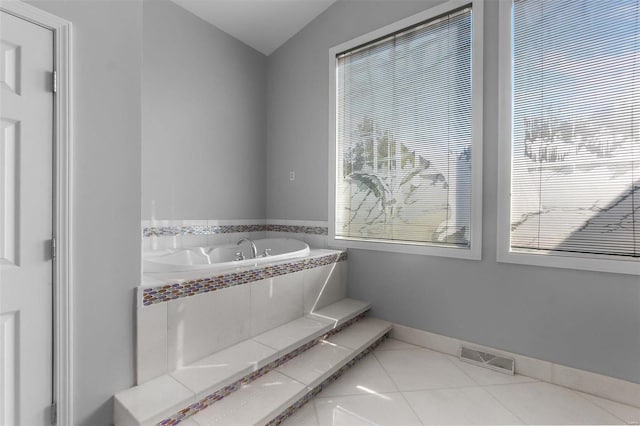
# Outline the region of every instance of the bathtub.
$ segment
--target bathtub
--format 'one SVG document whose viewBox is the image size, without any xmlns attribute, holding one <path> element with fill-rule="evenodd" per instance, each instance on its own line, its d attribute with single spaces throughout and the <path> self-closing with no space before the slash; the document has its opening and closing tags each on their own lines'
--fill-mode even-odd
<svg viewBox="0 0 640 426">
<path fill-rule="evenodd" d="M 201 247 L 192 247 L 154 251 L 145 253 L 143 257 L 143 272 L 209 271 L 213 272 L 224 271 L 239 268 L 308 256 L 310 251 L 309 246 L 305 242 L 294 239 L 282 238 L 259 239 L 254 241 L 257 249 L 257 258 L 251 258 L 251 249 L 248 243 L 244 241 L 240 246 L 234 243 L 225 245 Z M 235 260 L 237 252 L 243 252 L 246 258 L 242 260 Z M 266 250 L 270 250 L 269 255 L 263 256 Z"/>
</svg>

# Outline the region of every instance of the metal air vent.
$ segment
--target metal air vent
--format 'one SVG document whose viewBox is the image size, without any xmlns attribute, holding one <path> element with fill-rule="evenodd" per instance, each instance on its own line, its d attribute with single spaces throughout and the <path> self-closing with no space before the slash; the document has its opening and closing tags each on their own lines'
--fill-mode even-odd
<svg viewBox="0 0 640 426">
<path fill-rule="evenodd" d="M 515 360 L 510 358 L 505 357 L 475 349 L 463 346 L 460 347 L 460 360 L 466 362 L 483 367 L 507 374 L 513 375 L 515 372 Z"/>
</svg>

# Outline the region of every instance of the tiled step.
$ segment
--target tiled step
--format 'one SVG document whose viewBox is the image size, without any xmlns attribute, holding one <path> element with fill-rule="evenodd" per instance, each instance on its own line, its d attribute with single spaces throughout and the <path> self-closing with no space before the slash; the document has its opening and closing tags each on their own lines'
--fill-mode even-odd
<svg viewBox="0 0 640 426">
<path fill-rule="evenodd" d="M 252 340 L 246 340 L 173 372 L 171 376 L 194 393 L 197 401 L 208 395 L 233 383 L 251 373 L 262 368 L 279 357 L 279 351 Z"/>
<path fill-rule="evenodd" d="M 334 323 L 334 328 L 340 327 L 347 322 L 368 310 L 371 306 L 370 303 L 348 298 L 346 298 L 327 306 L 308 315 L 308 317 L 326 320 L 330 321 Z"/>
<path fill-rule="evenodd" d="M 365 318 L 322 341 L 315 346 L 279 367 L 278 371 L 312 388 L 317 386 L 361 352 L 373 344 L 391 329 L 390 323 L 374 318 Z"/>
<path fill-rule="evenodd" d="M 249 384 L 244 385 L 241 389 L 191 417 L 194 422 L 198 425 L 265 425 L 271 418 L 273 411 L 280 413 L 292 405 L 308 391 L 304 385 L 276 371 L 271 372 Z"/>
<path fill-rule="evenodd" d="M 378 343 L 391 329 L 391 323 L 373 318 L 364 318 L 328 339 L 322 341 L 313 347 L 252 383 L 242 386 L 239 390 L 189 418 L 192 425 L 204 426 L 223 425 L 265 425 L 275 420 L 280 421 L 311 398 L 346 369 L 356 359 Z M 352 329 L 356 329 L 344 337 L 343 334 Z M 342 344 L 334 343 L 338 339 Z"/>
<path fill-rule="evenodd" d="M 189 414 L 226 396 L 238 389 L 242 383 L 246 383 L 275 368 L 316 343 L 318 339 L 348 325 L 353 320 L 370 308 L 371 304 L 351 299 L 344 299 L 324 308 L 211 355 L 173 372 L 132 388 L 123 391 L 115 395 L 114 412 L 114 421 L 116 425 L 128 425 L 155 424 L 178 413 Z"/>
</svg>

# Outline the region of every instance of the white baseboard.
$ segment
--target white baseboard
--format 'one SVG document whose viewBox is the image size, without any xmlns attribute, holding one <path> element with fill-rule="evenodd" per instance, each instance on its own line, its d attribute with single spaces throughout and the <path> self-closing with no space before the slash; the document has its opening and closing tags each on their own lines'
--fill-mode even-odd
<svg viewBox="0 0 640 426">
<path fill-rule="evenodd" d="M 573 368 L 509 352 L 414 328 L 395 323 L 390 337 L 412 344 L 448 354 L 458 356 L 461 344 L 515 359 L 515 367 L 516 373 L 572 389 L 629 405 L 640 407 L 640 384 L 619 379 L 583 370 Z"/>
</svg>

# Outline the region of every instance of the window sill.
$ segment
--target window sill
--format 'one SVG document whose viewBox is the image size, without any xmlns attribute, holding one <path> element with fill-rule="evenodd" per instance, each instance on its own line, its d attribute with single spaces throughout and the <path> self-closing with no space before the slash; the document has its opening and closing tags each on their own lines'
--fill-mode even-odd
<svg viewBox="0 0 640 426">
<path fill-rule="evenodd" d="M 523 251 L 507 251 L 499 248 L 497 258 L 497 262 L 549 267 L 580 270 L 635 275 L 640 275 L 640 259 L 629 258 L 629 260 L 622 260 L 614 258 L 610 256 L 600 256 L 596 257 L 570 253 L 555 253 L 549 252 L 535 253 Z"/>
<path fill-rule="evenodd" d="M 479 244 L 470 248 L 441 247 L 424 244 L 413 244 L 369 241 L 350 239 L 339 239 L 329 236 L 329 246 L 342 249 L 346 248 L 370 250 L 385 252 L 400 253 L 418 255 L 442 257 L 472 260 L 481 260 L 481 250 Z"/>
</svg>

